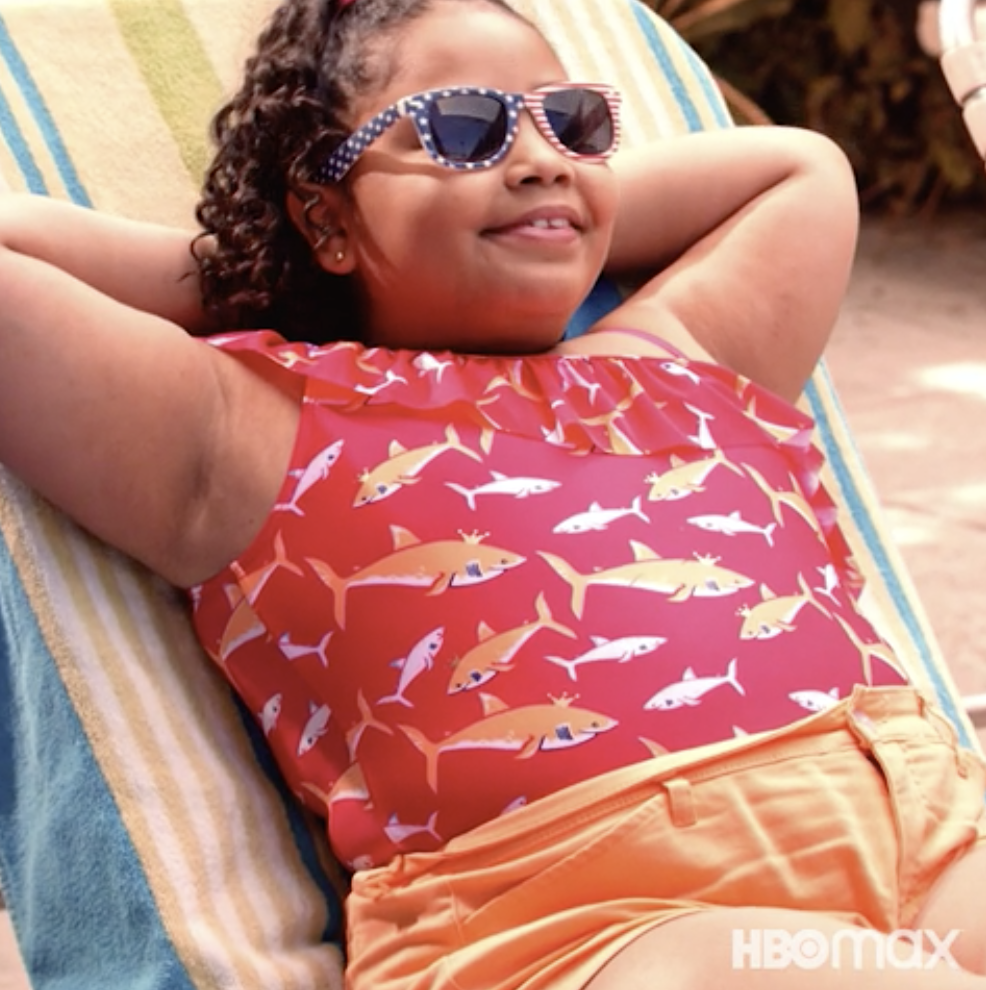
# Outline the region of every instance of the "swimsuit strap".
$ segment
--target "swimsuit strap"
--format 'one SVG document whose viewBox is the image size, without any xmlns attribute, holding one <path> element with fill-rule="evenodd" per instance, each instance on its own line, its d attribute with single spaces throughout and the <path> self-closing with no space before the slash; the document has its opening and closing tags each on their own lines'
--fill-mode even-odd
<svg viewBox="0 0 986 990">
<path fill-rule="evenodd" d="M 688 356 L 681 351 L 680 349 L 661 338 L 653 334 L 636 328 L 624 327 L 607 327 L 606 331 L 612 333 L 618 333 L 630 335 L 661 347 L 674 357 L 685 360 L 689 360 Z"/>
</svg>

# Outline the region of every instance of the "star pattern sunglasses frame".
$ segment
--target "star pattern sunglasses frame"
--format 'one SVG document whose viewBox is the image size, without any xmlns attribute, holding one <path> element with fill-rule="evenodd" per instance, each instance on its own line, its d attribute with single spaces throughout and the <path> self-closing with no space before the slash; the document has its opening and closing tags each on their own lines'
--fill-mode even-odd
<svg viewBox="0 0 986 990">
<path fill-rule="evenodd" d="M 560 154 L 589 163 L 601 163 L 613 155 L 618 148 L 620 139 L 620 94 L 613 86 L 583 82 L 545 86 L 528 93 L 509 93 L 486 87 L 454 87 L 430 90 L 404 97 L 372 118 L 347 138 L 326 160 L 318 171 L 317 180 L 324 182 L 339 182 L 371 144 L 400 119 L 410 116 L 423 148 L 438 165 L 454 170 L 469 171 L 491 168 L 504 158 L 515 140 L 522 110 L 527 108 L 541 134 Z M 440 151 L 433 132 L 432 107 L 443 99 L 471 96 L 487 97 L 498 104 L 505 117 L 503 139 L 500 147 L 479 160 L 460 160 L 448 157 Z M 612 138 L 607 148 L 588 153 L 579 151 L 565 144 L 553 128 L 546 106 L 556 94 L 568 94 L 574 91 L 591 93 L 602 98 L 608 114 Z"/>
</svg>

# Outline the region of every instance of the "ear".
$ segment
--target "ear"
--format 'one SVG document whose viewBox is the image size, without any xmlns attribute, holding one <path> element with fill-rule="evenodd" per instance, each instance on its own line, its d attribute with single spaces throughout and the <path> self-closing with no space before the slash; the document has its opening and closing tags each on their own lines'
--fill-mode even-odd
<svg viewBox="0 0 986 990">
<path fill-rule="evenodd" d="M 344 191 L 339 187 L 301 183 L 287 192 L 287 210 L 293 224 L 308 242 L 319 265 L 329 274 L 348 275 L 355 269 L 356 261 L 351 241 L 351 229 L 349 205 Z"/>
</svg>

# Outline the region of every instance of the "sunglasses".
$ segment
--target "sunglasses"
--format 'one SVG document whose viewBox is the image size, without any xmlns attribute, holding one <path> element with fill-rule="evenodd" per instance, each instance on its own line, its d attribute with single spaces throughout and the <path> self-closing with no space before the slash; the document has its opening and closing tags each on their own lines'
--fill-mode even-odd
<svg viewBox="0 0 986 990">
<path fill-rule="evenodd" d="M 522 110 L 527 108 L 542 135 L 560 154 L 587 162 L 602 162 L 617 150 L 620 133 L 620 99 L 615 87 L 595 84 L 568 84 L 542 87 L 531 93 L 508 93 L 482 87 L 458 87 L 427 91 L 403 98 L 359 128 L 334 151 L 319 169 L 317 180 L 338 183 L 372 142 L 402 118 L 410 116 L 425 152 L 440 166 L 460 171 L 491 168 L 505 156 L 515 140 Z"/>
</svg>

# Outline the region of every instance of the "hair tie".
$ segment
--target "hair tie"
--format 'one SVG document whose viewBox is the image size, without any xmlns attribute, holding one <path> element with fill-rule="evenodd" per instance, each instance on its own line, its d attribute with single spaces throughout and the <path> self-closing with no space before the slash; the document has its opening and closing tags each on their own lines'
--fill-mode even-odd
<svg viewBox="0 0 986 990">
<path fill-rule="evenodd" d="M 352 4 L 355 0 L 338 0 L 338 9 L 342 10 Z"/>
</svg>

